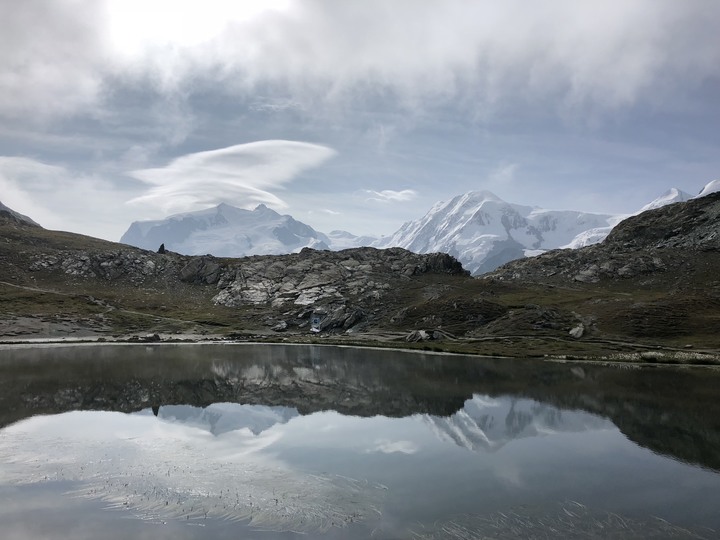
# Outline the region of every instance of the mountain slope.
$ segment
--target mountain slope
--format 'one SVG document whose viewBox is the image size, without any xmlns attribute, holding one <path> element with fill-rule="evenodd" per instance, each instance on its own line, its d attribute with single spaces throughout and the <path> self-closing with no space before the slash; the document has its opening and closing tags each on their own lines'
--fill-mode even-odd
<svg viewBox="0 0 720 540">
<path fill-rule="evenodd" d="M 565 291 L 594 290 L 596 295 L 582 306 L 574 305 L 574 311 L 585 316 L 585 329 L 594 327 L 606 334 L 630 336 L 635 338 L 668 340 L 703 335 L 712 343 L 718 344 L 717 329 L 720 322 L 720 277 L 717 271 L 720 266 L 720 192 L 644 212 L 626 219 L 616 226 L 602 243 L 576 250 L 554 250 L 533 258 L 513 261 L 484 276 L 485 280 L 509 283 L 519 287 L 552 287 Z M 614 291 L 613 297 L 600 298 L 606 292 Z"/>
<path fill-rule="evenodd" d="M 188 255 L 211 254 L 215 256 L 238 257 L 253 255 L 282 254 L 298 251 L 306 246 L 327 250 L 329 241 L 326 236 L 287 215 L 281 215 L 262 204 L 251 211 L 238 208 L 225 204 L 221 204 L 216 207 L 205 210 L 174 215 L 162 220 L 134 222 L 121 238 L 120 242 L 145 249 L 156 250 L 163 243 L 168 250 Z"/>
<path fill-rule="evenodd" d="M 398 246 L 418 253 L 445 252 L 459 259 L 466 269 L 475 275 L 490 271 L 506 262 L 542 251 L 557 248 L 572 242 L 577 236 L 585 231 L 614 225 L 613 216 L 572 211 L 554 211 L 508 203 L 488 191 L 476 191 L 457 196 L 447 203 L 439 202 L 421 219 L 405 223 L 396 233 L 377 242 L 376 247 Z"/>
<path fill-rule="evenodd" d="M 0 213 L 7 213 L 11 217 L 23 223 L 36 226 L 40 226 L 40 225 L 27 216 L 26 216 L 15 211 L 5 205 L 0 201 Z"/>
</svg>

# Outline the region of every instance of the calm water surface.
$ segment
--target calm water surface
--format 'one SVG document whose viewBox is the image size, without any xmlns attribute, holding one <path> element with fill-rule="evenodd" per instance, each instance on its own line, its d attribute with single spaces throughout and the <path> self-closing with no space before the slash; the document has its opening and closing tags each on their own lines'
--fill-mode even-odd
<svg viewBox="0 0 720 540">
<path fill-rule="evenodd" d="M 621 368 L 328 347 L 264 345 L 61 346 L 0 348 L 0 520 L 3 538 L 401 538 L 428 539 L 508 538 L 720 538 L 720 375 L 709 369 Z"/>
</svg>

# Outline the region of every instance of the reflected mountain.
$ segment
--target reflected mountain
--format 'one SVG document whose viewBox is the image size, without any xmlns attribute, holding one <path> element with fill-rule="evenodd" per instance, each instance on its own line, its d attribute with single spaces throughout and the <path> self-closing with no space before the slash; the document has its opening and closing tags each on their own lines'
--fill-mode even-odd
<svg viewBox="0 0 720 540">
<path fill-rule="evenodd" d="M 243 405 L 235 403 L 216 403 L 204 408 L 186 405 L 171 405 L 158 407 L 155 416 L 167 422 L 178 423 L 204 429 L 216 436 L 232 431 L 247 430 L 253 434 L 258 435 L 275 425 L 287 423 L 290 419 L 300 415 L 296 408 L 276 406 L 271 407 L 259 405 Z"/>
<path fill-rule="evenodd" d="M 498 444 L 507 438 L 555 428 L 566 410 L 584 411 L 610 419 L 629 439 L 656 452 L 720 471 L 720 402 L 717 398 L 720 373 L 714 369 L 584 365 L 526 360 L 513 360 L 340 347 L 268 345 L 160 345 L 24 346 L 4 347 L 0 364 L 0 427 L 33 415 L 78 410 L 95 410 L 135 412 L 152 407 L 160 411 L 171 405 L 205 407 L 218 402 L 288 408 L 302 414 L 332 410 L 346 415 L 400 417 L 418 414 L 441 418 L 433 422 L 446 436 L 469 447 Z M 490 399 L 505 395 L 515 400 L 515 407 L 492 415 L 489 408 L 473 402 L 475 394 Z M 536 400 L 538 410 L 522 400 Z"/>
<path fill-rule="evenodd" d="M 564 411 L 554 406 L 527 399 L 508 397 L 494 398 L 490 396 L 474 395 L 471 399 L 467 400 L 461 410 L 448 417 L 424 416 L 425 422 L 441 440 L 451 441 L 461 447 L 474 451 L 497 451 L 513 440 L 530 437 L 545 436 L 557 433 L 604 429 L 614 429 L 613 423 L 607 419 L 582 411 Z"/>
</svg>

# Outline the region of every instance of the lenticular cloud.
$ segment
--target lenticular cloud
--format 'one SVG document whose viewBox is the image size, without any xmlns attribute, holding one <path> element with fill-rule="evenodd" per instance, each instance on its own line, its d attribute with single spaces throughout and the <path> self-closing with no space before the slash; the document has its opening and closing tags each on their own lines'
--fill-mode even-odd
<svg viewBox="0 0 720 540">
<path fill-rule="evenodd" d="M 134 204 L 144 204 L 161 208 L 167 212 L 179 212 L 207 208 L 226 202 L 245 208 L 251 208 L 261 203 L 277 208 L 287 207 L 284 201 L 269 191 L 290 182 L 306 170 L 320 165 L 336 154 L 330 147 L 305 142 L 278 140 L 268 140 L 236 145 L 219 149 L 189 154 L 179 157 L 162 167 L 130 171 L 128 175 L 151 186 L 145 194 L 128 202 Z"/>
</svg>

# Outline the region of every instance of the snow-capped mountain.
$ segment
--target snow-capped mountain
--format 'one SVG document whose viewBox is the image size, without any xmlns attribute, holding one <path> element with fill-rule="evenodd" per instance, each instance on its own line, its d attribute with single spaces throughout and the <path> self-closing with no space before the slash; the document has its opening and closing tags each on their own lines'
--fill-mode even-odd
<svg viewBox="0 0 720 540">
<path fill-rule="evenodd" d="M 446 252 L 456 257 L 471 274 L 477 275 L 493 270 L 506 262 L 526 256 L 532 256 L 551 249 L 564 248 L 575 249 L 602 242 L 616 225 L 629 216 L 677 202 L 682 202 L 720 190 L 720 179 L 707 184 L 695 197 L 676 188 L 671 188 L 633 214 L 608 215 L 573 211 L 556 211 L 509 203 L 487 191 L 471 192 L 455 197 L 450 202 L 437 202 L 423 218 L 405 223 L 398 231 L 373 243 L 374 247 L 400 247 L 419 253 Z"/>
<path fill-rule="evenodd" d="M 33 225 L 39 226 L 40 225 L 27 216 L 13 210 L 5 205 L 0 201 L 0 212 L 6 212 L 14 217 L 19 220 L 27 223 Z"/>
<path fill-rule="evenodd" d="M 490 271 L 506 262 L 570 244 L 580 233 L 593 229 L 612 227 L 615 223 L 614 216 L 573 211 L 556 211 L 509 203 L 487 191 L 477 191 L 460 195 L 447 202 L 439 202 L 421 219 L 405 223 L 397 232 L 376 242 L 375 247 L 401 247 L 418 253 L 445 252 L 455 256 L 473 275 Z"/>
<path fill-rule="evenodd" d="M 475 395 L 466 401 L 463 408 L 450 417 L 424 416 L 423 420 L 441 440 L 450 441 L 466 449 L 476 451 L 495 451 L 512 441 L 522 438 L 551 435 L 555 433 L 582 432 L 587 430 L 614 429 L 612 421 L 583 411 L 574 411 L 564 410 L 529 399 L 522 399 L 510 397 L 493 398 L 488 396 Z"/>
<path fill-rule="evenodd" d="M 215 256 L 236 257 L 265 254 L 286 254 L 308 247 L 319 249 L 328 249 L 329 239 L 309 226 L 286 215 L 281 215 L 261 203 L 252 211 L 234 207 L 223 203 L 216 207 L 205 210 L 174 215 L 162 220 L 134 222 L 121 238 L 120 242 L 151 250 L 157 250 L 162 243 L 168 250 L 188 255 L 211 254 Z"/>
<path fill-rule="evenodd" d="M 618 215 L 549 210 L 506 202 L 489 191 L 475 191 L 456 196 L 450 202 L 437 202 L 424 217 L 404 224 L 393 235 L 380 237 L 358 236 L 342 230 L 335 230 L 326 235 L 286 215 L 281 215 L 262 204 L 250 211 L 223 204 L 211 209 L 175 215 L 162 220 L 134 222 L 122 237 L 120 242 L 155 251 L 162 243 L 169 250 L 190 255 L 211 254 L 217 256 L 237 257 L 260 254 L 284 254 L 298 251 L 305 247 L 337 250 L 366 246 L 381 248 L 400 247 L 418 253 L 444 252 L 454 256 L 474 275 L 488 272 L 509 261 L 559 248 L 574 249 L 601 242 L 619 222 L 631 215 L 701 196 L 720 190 L 720 179 L 707 184 L 696 197 L 673 187 L 634 213 Z"/>
</svg>

